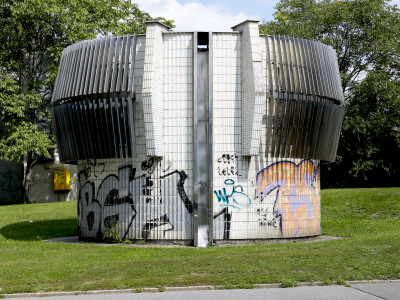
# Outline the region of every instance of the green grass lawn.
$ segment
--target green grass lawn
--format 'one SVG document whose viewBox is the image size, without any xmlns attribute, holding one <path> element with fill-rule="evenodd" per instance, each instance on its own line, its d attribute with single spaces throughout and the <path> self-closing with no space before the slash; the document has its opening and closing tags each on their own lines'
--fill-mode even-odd
<svg viewBox="0 0 400 300">
<path fill-rule="evenodd" d="M 281 283 L 285 285 L 305 281 L 322 281 L 328 284 L 350 280 L 375 279 L 400 279 L 400 188 L 381 188 L 379 189 L 358 189 L 322 190 L 322 234 L 340 236 L 344 239 L 307 243 L 288 243 L 284 244 L 218 247 L 202 248 L 182 247 L 178 248 L 130 247 L 123 245 L 99 245 L 46 243 L 43 239 L 76 235 L 76 202 L 4 206 L 0 207 L 0 293 L 135 288 L 172 286 L 207 285 L 229 287 L 250 287 L 254 284 L 267 283 Z"/>
</svg>

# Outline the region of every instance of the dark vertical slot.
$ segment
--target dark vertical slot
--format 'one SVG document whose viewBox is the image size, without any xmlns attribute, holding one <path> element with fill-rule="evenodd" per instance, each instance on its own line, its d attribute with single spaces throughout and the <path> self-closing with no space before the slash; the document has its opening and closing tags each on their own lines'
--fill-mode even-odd
<svg viewBox="0 0 400 300">
<path fill-rule="evenodd" d="M 108 153 L 109 153 L 109 157 L 116 157 L 114 138 L 112 131 L 112 123 L 110 113 L 110 109 L 109 104 L 107 99 L 103 99 L 101 100 L 102 106 L 101 112 L 102 118 L 103 122 L 104 120 L 103 127 L 103 132 L 106 137 L 107 154 Z"/>
<path fill-rule="evenodd" d="M 127 98 L 123 98 L 122 101 L 122 110 L 123 120 L 125 131 L 124 133 L 125 137 L 125 143 L 127 151 L 127 157 L 132 157 L 132 153 L 131 142 L 129 131 L 129 114 Z"/>
<path fill-rule="evenodd" d="M 78 126 L 77 115 L 75 107 L 75 103 L 69 103 L 68 106 L 72 122 L 74 127 L 75 135 L 75 136 L 77 140 L 76 142 L 77 146 L 77 155 L 76 159 L 78 160 L 84 158 L 84 154 L 83 147 L 84 140 L 83 140 L 81 131 Z"/>
<path fill-rule="evenodd" d="M 322 143 L 321 145 L 324 130 L 326 123 L 325 117 L 326 119 L 327 104 L 325 103 L 320 103 L 321 107 L 321 114 L 319 120 L 318 128 L 318 132 L 316 138 L 316 143 L 313 155 L 316 158 L 321 159 L 322 155 Z"/>
<path fill-rule="evenodd" d="M 61 133 L 64 141 L 65 157 L 68 159 L 72 158 L 71 157 L 71 143 L 70 138 L 68 134 L 68 123 L 67 118 L 65 115 L 65 109 L 62 107 L 60 107 L 61 127 Z"/>
<path fill-rule="evenodd" d="M 114 134 L 113 123 L 112 113 L 111 108 L 111 100 L 109 99 L 104 99 L 104 110 L 106 122 L 106 130 L 105 132 L 107 133 L 109 142 L 111 155 L 115 158 L 118 157 L 118 152 L 116 148 L 116 138 Z"/>
<path fill-rule="evenodd" d="M 119 133 L 117 116 L 116 109 L 114 101 L 114 99 L 110 98 L 109 100 L 110 106 L 110 110 L 109 108 L 111 118 L 112 126 L 112 132 L 114 139 L 114 144 L 116 157 L 121 158 L 122 156 L 120 146 L 120 140 Z"/>
<path fill-rule="evenodd" d="M 267 118 L 268 116 L 267 122 L 266 141 L 265 156 L 268 156 L 271 152 L 272 154 L 272 149 L 269 148 L 272 147 L 272 143 L 271 139 L 272 131 L 273 131 L 272 126 L 274 103 L 274 99 L 270 98 L 267 99 L 268 105 L 268 113 Z"/>
<path fill-rule="evenodd" d="M 301 127 L 303 123 L 305 110 L 304 101 L 299 99 L 297 102 L 298 109 L 297 110 L 297 118 L 294 130 L 293 143 L 291 157 L 296 158 L 298 158 L 300 140 L 301 136 L 302 127 Z"/>
<path fill-rule="evenodd" d="M 280 100 L 278 99 L 274 99 L 275 113 L 274 112 L 273 117 L 274 118 L 272 121 L 274 125 L 272 135 L 272 139 L 271 156 L 274 157 L 275 157 L 275 151 L 277 142 L 278 122 L 279 124 L 278 120 L 280 105 Z"/>
<path fill-rule="evenodd" d="M 53 109 L 55 117 L 53 119 L 56 136 L 57 144 L 58 142 L 59 154 L 61 159 L 64 159 L 65 155 L 65 151 L 64 142 L 62 135 L 61 128 L 61 121 L 59 117 L 60 112 L 60 108 L 59 106 L 55 106 Z"/>
<path fill-rule="evenodd" d="M 277 134 L 277 142 L 275 154 L 275 157 L 279 157 L 280 153 L 280 150 L 282 146 L 282 141 L 284 129 L 285 123 L 284 125 L 285 114 L 287 102 L 287 100 L 282 98 L 280 99 L 279 100 L 279 104 L 280 108 L 279 110 L 279 114 L 277 117 L 278 122 L 277 125 L 278 129 Z"/>
<path fill-rule="evenodd" d="M 69 134 L 70 132 L 72 138 L 72 142 L 73 158 L 76 159 L 78 158 L 79 150 L 78 140 L 74 122 L 73 121 L 73 117 L 71 111 L 71 104 L 69 103 L 65 104 L 63 104 L 66 116 L 67 116 L 68 122 L 70 127 L 69 128 Z"/>
<path fill-rule="evenodd" d="M 83 114 L 85 125 L 85 129 L 88 134 L 89 140 L 88 138 L 89 146 L 89 159 L 95 158 L 95 147 L 93 133 L 93 129 L 91 125 L 89 113 L 89 106 L 87 101 L 83 101 Z"/>
<path fill-rule="evenodd" d="M 74 114 L 76 115 L 77 123 L 77 130 L 79 130 L 82 140 L 82 158 L 86 158 L 88 157 L 87 146 L 88 145 L 87 140 L 88 140 L 87 137 L 86 132 L 83 125 L 82 120 L 81 103 L 79 102 L 74 102 L 73 105 Z"/>
<path fill-rule="evenodd" d="M 323 107 L 321 102 L 315 102 L 316 110 L 315 118 L 311 129 L 312 131 L 312 137 L 310 141 L 311 143 L 311 147 L 310 152 L 308 156 L 310 158 L 317 158 L 315 155 L 317 145 L 318 141 L 319 130 L 321 125 L 321 119 Z"/>
<path fill-rule="evenodd" d="M 288 98 L 286 102 L 286 106 L 285 119 L 284 123 L 285 125 L 285 129 L 283 133 L 282 146 L 280 156 L 283 157 L 287 157 L 286 154 L 288 152 L 289 140 L 290 133 L 292 121 L 291 118 L 292 118 L 293 104 L 293 100 Z"/>
<path fill-rule="evenodd" d="M 135 134 L 134 115 L 135 115 L 134 111 L 134 107 L 133 102 L 131 98 L 128 98 L 128 109 L 129 125 L 130 123 L 129 129 L 131 146 L 132 156 L 136 156 L 136 141 Z"/>
<path fill-rule="evenodd" d="M 104 147 L 103 149 L 104 157 L 107 158 L 112 158 L 110 151 L 110 136 L 108 135 L 106 121 L 106 117 L 104 113 L 104 103 L 103 99 L 99 99 L 95 102 L 97 102 L 97 107 L 98 107 L 96 112 L 97 114 L 97 119 L 100 123 L 99 126 L 101 133 L 101 138 L 103 142 L 102 146 Z"/>
<path fill-rule="evenodd" d="M 99 128 L 97 126 L 95 111 L 96 107 L 95 106 L 94 100 L 87 100 L 86 102 L 88 110 L 88 118 L 90 125 L 91 129 L 90 133 L 92 137 L 93 145 L 93 158 L 98 158 L 102 157 L 101 149 L 100 144 Z"/>
<path fill-rule="evenodd" d="M 121 155 L 121 157 L 126 157 L 125 149 L 124 132 L 122 117 L 122 100 L 120 99 L 115 99 L 115 114 L 117 122 L 116 125 L 116 129 L 118 133 L 119 139 L 119 144 Z"/>
<path fill-rule="evenodd" d="M 297 156 L 298 158 L 302 158 L 303 156 L 305 144 L 306 129 L 307 123 L 309 117 L 310 105 L 309 101 L 305 100 L 304 102 L 303 100 L 303 110 L 304 112 L 302 116 L 301 125 L 299 128 L 300 132 L 299 131 L 298 149 Z"/>
<path fill-rule="evenodd" d="M 296 115 L 297 105 L 297 100 L 293 99 L 290 100 L 291 105 L 290 103 L 291 110 L 290 108 L 289 126 L 287 140 L 286 144 L 285 157 L 291 158 L 291 150 L 293 141 L 293 137 L 295 128 L 295 124 L 297 119 Z"/>
</svg>

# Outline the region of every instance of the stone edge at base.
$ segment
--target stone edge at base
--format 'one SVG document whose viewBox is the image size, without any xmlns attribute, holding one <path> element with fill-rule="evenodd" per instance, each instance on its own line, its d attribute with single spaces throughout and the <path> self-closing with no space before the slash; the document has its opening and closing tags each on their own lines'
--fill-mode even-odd
<svg viewBox="0 0 400 300">
<path fill-rule="evenodd" d="M 151 288 L 140 288 L 109 290 L 98 290 L 82 291 L 60 292 L 49 292 L 27 293 L 5 294 L 0 294 L 2 296 L 6 298 L 34 297 L 68 296 L 79 295 L 113 294 L 134 293 L 151 293 L 171 291 L 181 291 L 204 290 L 221 290 L 225 288 L 222 286 L 190 286 L 186 287 L 173 287 Z M 388 283 L 400 283 L 400 279 L 395 279 L 393 280 L 370 280 L 348 281 L 343 282 L 347 285 L 358 284 Z M 263 289 L 272 288 L 281 288 L 281 283 L 272 283 L 270 284 L 257 284 L 251 285 L 255 288 L 265 288 Z M 299 282 L 297 287 L 318 286 L 327 286 L 320 282 Z M 333 284 L 330 286 L 338 286 L 338 284 Z M 235 287 L 231 288 L 235 290 Z"/>
</svg>

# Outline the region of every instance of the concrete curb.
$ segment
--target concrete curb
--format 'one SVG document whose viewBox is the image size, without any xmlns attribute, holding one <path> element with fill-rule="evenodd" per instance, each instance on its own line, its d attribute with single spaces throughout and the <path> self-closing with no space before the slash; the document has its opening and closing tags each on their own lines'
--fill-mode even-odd
<svg viewBox="0 0 400 300">
<path fill-rule="evenodd" d="M 0 296 L 7 298 L 36 297 L 66 296 L 81 295 L 111 294 L 136 293 L 154 293 L 168 291 L 181 291 L 204 290 L 213 290 L 224 289 L 224 287 L 214 286 L 190 286 L 186 287 L 173 287 L 151 288 L 146 288 L 107 290 L 74 291 L 68 292 L 49 292 L 27 293 L 5 294 L 0 294 Z M 400 280 L 361 280 L 357 281 L 345 281 L 346 285 L 364 284 L 385 283 L 399 283 L 400 285 Z M 254 288 L 260 289 L 277 288 L 281 288 L 281 283 L 272 283 L 270 284 L 253 284 Z M 323 282 L 299 282 L 297 287 L 318 286 L 323 286 Z M 330 284 L 333 286 L 339 284 Z"/>
</svg>

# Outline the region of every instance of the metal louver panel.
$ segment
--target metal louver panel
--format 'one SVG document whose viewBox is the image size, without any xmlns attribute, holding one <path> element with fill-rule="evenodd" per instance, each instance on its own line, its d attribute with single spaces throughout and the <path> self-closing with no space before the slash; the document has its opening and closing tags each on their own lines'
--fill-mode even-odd
<svg viewBox="0 0 400 300">
<path fill-rule="evenodd" d="M 266 50 L 267 90 L 268 90 L 267 109 L 266 156 L 292 158 L 306 158 L 333 161 L 335 160 L 339 136 L 344 114 L 344 99 L 335 52 L 332 47 L 324 45 L 318 42 L 290 37 L 265 35 Z"/>
<path fill-rule="evenodd" d="M 99 99 L 69 102 L 54 107 L 56 134 L 58 138 L 59 146 L 62 150 L 60 155 L 62 161 L 82 160 L 92 158 L 123 158 L 135 156 L 134 131 L 133 123 L 129 116 L 133 114 L 131 100 L 127 98 L 117 99 L 110 98 L 108 99 Z"/>
<path fill-rule="evenodd" d="M 70 161 L 86 159 L 131 157 L 135 155 L 136 144 L 135 139 L 133 102 L 135 98 L 133 74 L 136 50 L 137 35 L 128 35 L 121 37 L 110 36 L 106 38 L 87 41 L 72 45 L 65 49 L 62 55 L 52 99 L 54 118 L 54 124 L 61 161 Z"/>
</svg>

